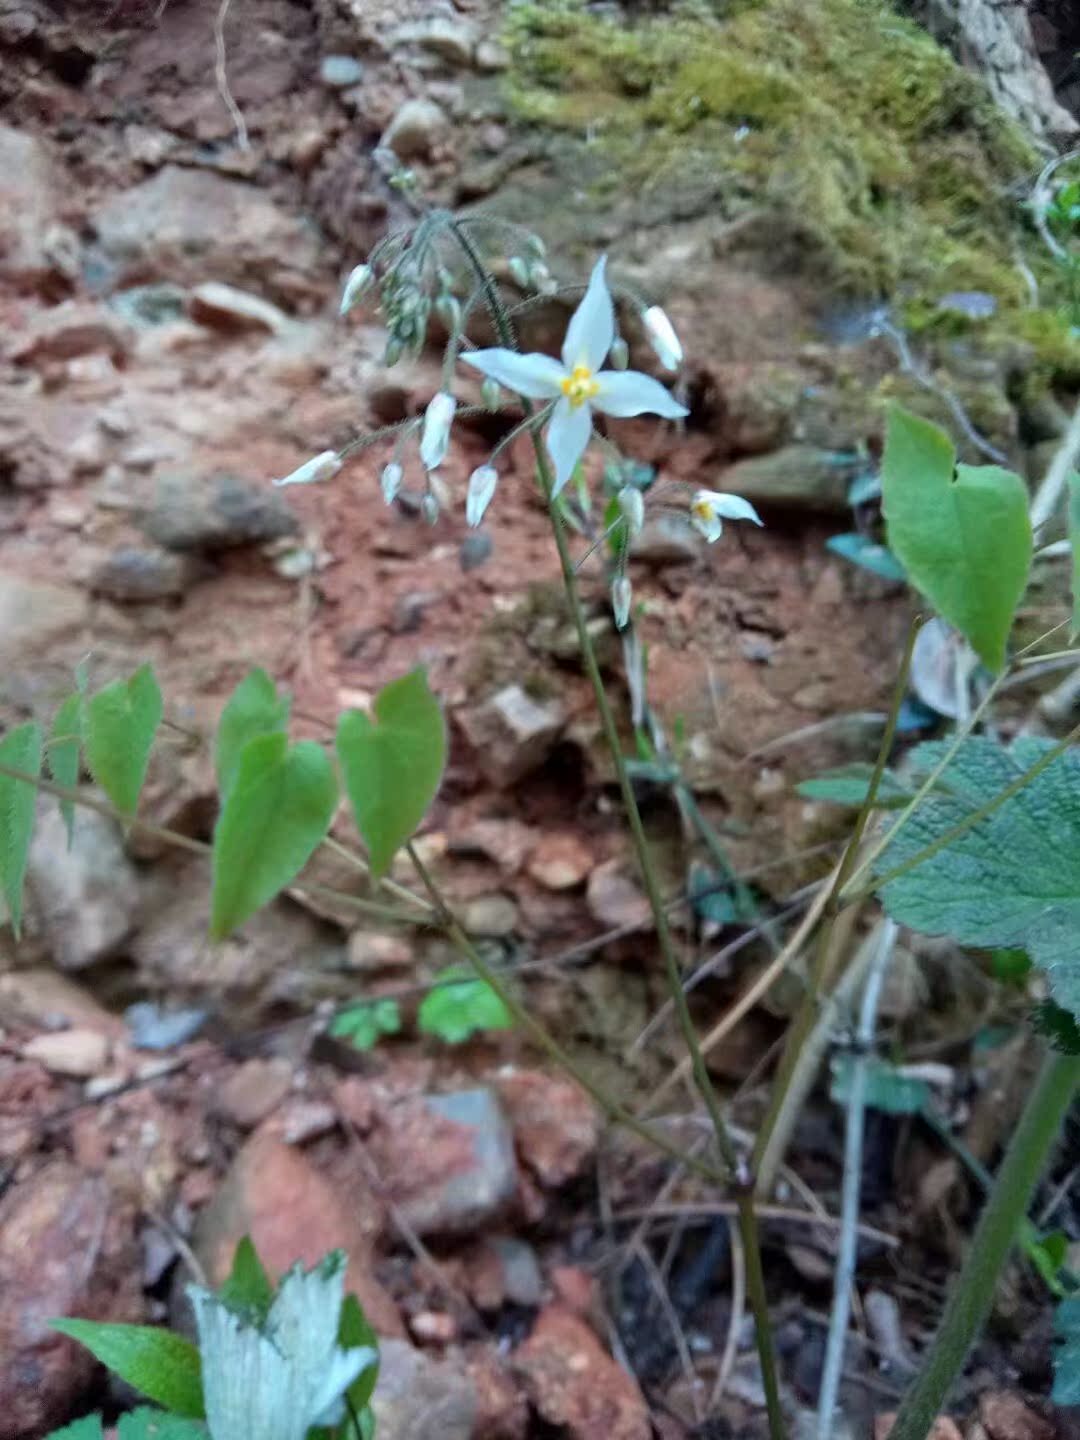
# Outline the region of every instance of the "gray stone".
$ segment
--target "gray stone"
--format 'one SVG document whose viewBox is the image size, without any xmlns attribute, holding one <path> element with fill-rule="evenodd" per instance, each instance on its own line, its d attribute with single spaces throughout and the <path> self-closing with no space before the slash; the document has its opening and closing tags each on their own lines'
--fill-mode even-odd
<svg viewBox="0 0 1080 1440">
<path fill-rule="evenodd" d="M 404 1341 L 381 1338 L 379 1379 L 372 1401 L 377 1433 L 381 1440 L 470 1440 L 478 1410 L 477 1394 L 471 1379 L 451 1362 L 436 1362 Z"/>
<path fill-rule="evenodd" d="M 470 935 L 486 938 L 505 938 L 514 932 L 518 924 L 518 909 L 514 900 L 505 894 L 496 893 L 477 897 L 466 904 L 463 914 L 463 925 Z"/>
<path fill-rule="evenodd" d="M 5 126 L 0 126 L 0 278 L 21 289 L 39 287 L 59 272 L 48 239 L 50 228 L 58 213 L 60 180 L 51 157 L 43 142 L 31 134 Z"/>
<path fill-rule="evenodd" d="M 6 670 L 38 657 L 60 638 L 81 630 L 88 617 L 87 600 L 80 590 L 7 574 L 0 576 L 0 670 Z"/>
<path fill-rule="evenodd" d="M 117 549 L 98 566 L 91 578 L 90 585 L 94 592 L 123 603 L 142 603 L 177 598 L 183 594 L 194 579 L 195 566 L 190 556 L 156 548 L 125 546 Z"/>
<path fill-rule="evenodd" d="M 714 488 L 742 496 L 756 505 L 768 505 L 808 513 L 847 515 L 848 474 L 827 453 L 812 446 L 792 444 L 766 455 L 752 457 L 738 462 L 719 475 Z"/>
<path fill-rule="evenodd" d="M 213 552 L 293 535 L 298 531 L 298 523 L 281 494 L 266 485 L 251 484 L 230 475 L 195 475 L 173 472 L 160 477 L 156 497 L 149 510 L 140 518 L 140 526 L 149 537 L 168 550 Z"/>
<path fill-rule="evenodd" d="M 82 808 L 76 812 L 70 849 L 65 825 L 56 802 L 49 797 L 41 802 L 29 855 L 27 877 L 39 923 L 55 963 L 63 970 L 79 970 L 114 955 L 133 932 L 139 907 L 138 873 L 125 854 L 119 827 L 106 817 Z"/>
<path fill-rule="evenodd" d="M 520 685 L 513 684 L 506 687 L 474 710 L 463 712 L 459 718 L 461 726 L 474 749 L 481 768 L 491 783 L 501 787 L 510 786 L 543 763 L 561 734 L 566 720 L 565 709 L 557 699 L 538 701 L 529 696 Z"/>
<path fill-rule="evenodd" d="M 489 1243 L 498 1256 L 502 1269 L 502 1276 L 506 1299 L 512 1303 L 528 1307 L 538 1306 L 543 1298 L 543 1279 L 536 1251 L 528 1243 L 513 1237 L 494 1237 Z"/>
<path fill-rule="evenodd" d="M 480 41 L 476 48 L 474 59 L 477 69 L 487 72 L 497 72 L 509 68 L 511 58 L 508 51 L 498 41 L 488 39 Z"/>
<path fill-rule="evenodd" d="M 494 548 L 492 539 L 486 531 L 476 530 L 469 533 L 462 542 L 459 551 L 459 563 L 463 572 L 467 573 L 482 566 L 490 559 Z"/>
<path fill-rule="evenodd" d="M 697 560 L 704 553 L 705 542 L 684 515 L 661 513 L 649 517 L 639 533 L 631 542 L 629 554 L 632 559 L 658 566 L 687 563 Z"/>
<path fill-rule="evenodd" d="M 441 1187 L 438 1224 L 422 1226 L 426 1233 L 433 1229 L 468 1233 L 501 1212 L 516 1192 L 517 1174 L 513 1130 L 495 1093 L 485 1087 L 446 1094 L 430 1096 L 425 1099 L 426 1108 L 435 1116 L 471 1132 L 472 1165 L 468 1170 L 448 1176 Z"/>
<path fill-rule="evenodd" d="M 319 69 L 320 80 L 329 87 L 335 89 L 346 89 L 359 83 L 363 77 L 364 66 L 352 56 L 337 54 L 323 56 Z"/>
<path fill-rule="evenodd" d="M 148 328 L 173 322 L 182 319 L 185 312 L 185 293 L 182 287 L 166 282 L 131 286 L 110 297 L 109 305 L 125 319 L 139 328 Z"/>
<path fill-rule="evenodd" d="M 437 55 L 452 65 L 460 67 L 469 67 L 473 61 L 476 39 L 472 26 L 444 17 L 435 17 L 425 21 L 404 26 L 395 32 L 393 39 L 394 45 L 416 45 Z"/>
<path fill-rule="evenodd" d="M 445 111 L 431 99 L 408 99 L 398 109 L 382 137 L 381 144 L 391 150 L 401 159 L 423 158 L 429 155 L 436 140 L 446 132 L 449 122 Z"/>
</svg>

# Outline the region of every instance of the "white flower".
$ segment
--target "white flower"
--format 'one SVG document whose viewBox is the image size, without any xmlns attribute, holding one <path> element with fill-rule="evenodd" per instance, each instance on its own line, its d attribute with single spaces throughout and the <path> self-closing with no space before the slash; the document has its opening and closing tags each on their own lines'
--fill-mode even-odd
<svg viewBox="0 0 1080 1440">
<path fill-rule="evenodd" d="M 378 1359 L 372 1348 L 340 1349 L 337 1338 L 344 1288 L 346 1257 L 337 1252 L 308 1273 L 296 1266 L 285 1275 L 264 1323 L 233 1310 L 215 1294 L 195 1285 L 187 1288 L 195 1313 L 202 1363 L 202 1378 L 207 1424 L 212 1440 L 303 1440 L 311 1426 L 338 1423 L 344 1414 L 343 1398 L 348 1387 Z"/>
<path fill-rule="evenodd" d="M 661 363 L 667 370 L 674 371 L 678 369 L 683 359 L 683 349 L 669 318 L 660 306 L 652 306 L 643 312 L 642 321 L 649 342 Z"/>
<path fill-rule="evenodd" d="M 545 439 L 555 470 L 553 494 L 558 494 L 570 478 L 592 435 L 592 407 L 616 419 L 651 413 L 676 420 L 688 413 L 657 380 L 635 371 L 601 370 L 615 337 L 614 305 L 605 280 L 605 258 L 598 260 L 583 299 L 570 320 L 562 348 L 561 362 L 539 353 L 525 355 L 500 347 L 461 354 L 461 359 L 504 386 L 528 398 L 556 401 Z"/>
<path fill-rule="evenodd" d="M 368 264 L 360 264 L 353 269 L 346 281 L 343 291 L 340 307 L 340 316 L 346 316 L 363 296 L 369 288 L 374 278 L 374 272 Z"/>
<path fill-rule="evenodd" d="M 619 574 L 612 583 L 611 596 L 615 625 L 620 630 L 624 629 L 628 623 L 632 598 L 632 591 L 631 582 L 625 574 Z"/>
<path fill-rule="evenodd" d="M 627 486 L 619 491 L 617 498 L 621 512 L 626 521 L 631 536 L 636 536 L 641 530 L 644 523 L 645 506 L 642 491 L 635 486 Z"/>
<path fill-rule="evenodd" d="M 710 543 L 716 541 L 722 533 L 724 519 L 733 520 L 749 520 L 761 527 L 763 523 L 752 504 L 741 497 L 728 493 L 699 489 L 694 495 L 690 509 L 692 523 Z"/>
<path fill-rule="evenodd" d="M 399 492 L 403 478 L 403 468 L 398 462 L 390 462 L 384 468 L 381 473 L 380 481 L 384 500 L 388 505 L 393 503 Z"/>
<path fill-rule="evenodd" d="M 440 505 L 438 497 L 430 491 L 421 498 L 421 513 L 424 519 L 430 526 L 434 526 L 438 521 L 440 513 Z"/>
<path fill-rule="evenodd" d="M 336 451 L 327 450 L 314 457 L 286 476 L 272 481 L 277 486 L 314 483 L 329 479 L 336 475 L 342 467 L 342 461 Z"/>
<path fill-rule="evenodd" d="M 468 525 L 472 527 L 479 526 L 494 494 L 498 479 L 497 471 L 491 465 L 484 465 L 474 470 L 469 478 L 466 503 L 466 517 Z"/>
<path fill-rule="evenodd" d="M 456 399 L 448 393 L 439 391 L 432 399 L 425 412 L 420 449 L 421 458 L 426 470 L 434 469 L 442 463 L 448 450 L 450 431 L 457 404 Z"/>
</svg>

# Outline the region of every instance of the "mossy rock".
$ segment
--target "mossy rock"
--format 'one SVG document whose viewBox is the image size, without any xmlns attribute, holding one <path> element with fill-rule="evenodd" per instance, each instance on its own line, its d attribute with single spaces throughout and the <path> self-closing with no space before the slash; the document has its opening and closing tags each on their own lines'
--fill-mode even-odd
<svg viewBox="0 0 1080 1440">
<path fill-rule="evenodd" d="M 542 0 L 510 5 L 505 35 L 513 62 L 502 83 L 509 112 L 544 136 L 544 161 L 512 182 L 516 218 L 536 225 L 562 253 L 577 258 L 624 237 L 704 216 L 731 223 L 760 214 L 758 261 L 812 278 L 826 296 L 886 296 L 927 321 L 943 293 L 983 289 L 999 302 L 987 335 L 1023 334 L 1037 350 L 1044 384 L 1080 376 L 1080 350 L 1056 308 L 1064 299 L 1061 276 L 1034 234 L 1019 203 L 1041 163 L 1029 139 L 994 103 L 984 85 L 886 0 L 736 0 L 723 6 L 685 0 L 638 19 L 592 10 L 580 0 Z M 1043 309 L 1033 310 L 1022 262 L 1038 281 Z"/>
</svg>

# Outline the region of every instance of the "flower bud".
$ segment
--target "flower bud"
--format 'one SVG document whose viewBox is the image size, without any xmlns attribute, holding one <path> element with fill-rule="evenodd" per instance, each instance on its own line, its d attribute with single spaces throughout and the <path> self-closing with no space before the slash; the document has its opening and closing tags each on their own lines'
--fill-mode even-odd
<svg viewBox="0 0 1080 1440">
<path fill-rule="evenodd" d="M 493 466 L 485 465 L 474 470 L 469 478 L 466 503 L 466 517 L 468 525 L 472 527 L 479 526 L 496 489 L 498 478 L 497 472 Z"/>
<path fill-rule="evenodd" d="M 374 278 L 374 273 L 371 266 L 367 264 L 360 264 L 353 269 L 345 284 L 340 305 L 340 315 L 345 316 L 359 301 L 371 286 Z"/>
<path fill-rule="evenodd" d="M 530 287 L 530 267 L 526 261 L 518 256 L 512 256 L 508 262 L 508 269 L 511 277 L 523 290 Z"/>
<path fill-rule="evenodd" d="M 388 368 L 393 367 L 401 358 L 404 352 L 404 346 L 402 342 L 396 335 L 392 335 L 389 339 L 385 348 L 383 358 L 383 364 Z"/>
<path fill-rule="evenodd" d="M 616 370 L 623 371 L 627 369 L 629 364 L 629 348 L 627 342 L 620 336 L 616 336 L 612 343 L 609 355 L 610 364 Z"/>
<path fill-rule="evenodd" d="M 630 579 L 624 574 L 619 574 L 613 582 L 611 589 L 611 600 L 616 628 L 622 630 L 628 625 L 632 598 L 632 589 Z"/>
<path fill-rule="evenodd" d="M 449 294 L 440 294 L 435 302 L 435 311 L 448 329 L 453 332 L 459 329 L 461 324 L 461 307 L 459 301 L 453 296 Z"/>
<path fill-rule="evenodd" d="M 425 521 L 433 527 L 439 519 L 440 509 L 439 502 L 434 494 L 428 492 L 423 497 L 421 503 L 421 512 Z"/>
<path fill-rule="evenodd" d="M 480 389 L 481 399 L 486 408 L 492 411 L 498 410 L 502 402 L 502 392 L 500 384 L 491 377 L 486 377 L 482 383 Z"/>
<path fill-rule="evenodd" d="M 664 368 L 672 371 L 677 370 L 683 359 L 683 350 L 670 320 L 662 308 L 658 306 L 652 306 L 643 312 L 642 321 L 649 342 Z"/>
<path fill-rule="evenodd" d="M 403 478 L 403 468 L 398 462 L 389 462 L 382 471 L 380 483 L 384 500 L 388 505 L 393 503 L 399 493 Z"/>
<path fill-rule="evenodd" d="M 272 484 L 279 486 L 319 482 L 331 478 L 339 472 L 343 463 L 336 451 L 327 450 L 314 457 L 283 478 L 275 479 Z"/>
<path fill-rule="evenodd" d="M 525 240 L 525 248 L 528 254 L 535 259 L 542 260 L 546 258 L 547 250 L 545 243 L 539 235 L 534 233 L 530 233 Z"/>
<path fill-rule="evenodd" d="M 634 486 L 626 486 L 619 491 L 617 498 L 620 510 L 625 519 L 631 536 L 637 535 L 641 531 L 644 521 L 644 498 L 641 490 Z"/>
<path fill-rule="evenodd" d="M 440 390 L 432 399 L 425 412 L 420 448 L 421 460 L 427 470 L 435 469 L 445 458 L 449 445 L 450 431 L 457 403 L 454 397 Z"/>
</svg>

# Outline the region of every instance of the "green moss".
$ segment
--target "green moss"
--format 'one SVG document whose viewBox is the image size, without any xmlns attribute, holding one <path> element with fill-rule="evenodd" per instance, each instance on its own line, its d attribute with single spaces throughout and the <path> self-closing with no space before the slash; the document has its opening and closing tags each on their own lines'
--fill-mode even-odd
<svg viewBox="0 0 1080 1440">
<path fill-rule="evenodd" d="M 1026 223 L 1017 198 L 1039 166 L 1028 139 L 992 102 L 984 86 L 917 27 L 898 16 L 888 0 L 765 0 L 726 7 L 723 17 L 690 0 L 634 24 L 592 12 L 576 0 L 511 5 L 507 36 L 513 59 L 505 90 L 512 114 L 550 132 L 552 161 L 594 209 L 632 206 L 631 223 L 642 227 L 697 213 L 734 219 L 756 209 L 771 215 L 804 256 L 805 266 L 839 294 L 890 296 L 927 324 L 937 297 L 952 289 L 985 289 L 1000 302 L 999 328 L 1028 313 L 1028 288 L 1016 260 L 1022 255 L 1036 274 L 1046 303 L 1056 304 L 1060 280 Z M 1051 368 L 1063 357 L 1065 326 L 1051 314 L 1030 338 Z"/>
</svg>

